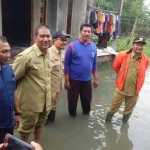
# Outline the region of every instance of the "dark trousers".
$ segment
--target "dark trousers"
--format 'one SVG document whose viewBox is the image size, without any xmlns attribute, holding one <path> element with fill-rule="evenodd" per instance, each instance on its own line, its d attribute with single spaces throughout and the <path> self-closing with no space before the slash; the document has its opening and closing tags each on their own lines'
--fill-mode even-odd
<svg viewBox="0 0 150 150">
<path fill-rule="evenodd" d="M 12 135 L 13 135 L 14 128 L 13 127 L 11 128 L 0 128 L 0 144 L 4 142 L 5 135 L 8 133 Z"/>
<path fill-rule="evenodd" d="M 90 107 L 92 96 L 92 91 L 91 80 L 89 81 L 81 81 L 70 79 L 70 83 L 71 89 L 67 91 L 68 97 L 68 108 L 70 115 L 76 115 L 77 101 L 78 103 L 79 94 L 80 96 L 81 103 L 82 109 L 84 114 L 88 114 L 90 111 Z"/>
</svg>

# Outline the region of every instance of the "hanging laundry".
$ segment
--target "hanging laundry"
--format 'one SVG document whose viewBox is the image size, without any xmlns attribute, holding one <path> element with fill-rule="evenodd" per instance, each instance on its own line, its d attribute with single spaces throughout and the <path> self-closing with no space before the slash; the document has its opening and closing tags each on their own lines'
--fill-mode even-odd
<svg viewBox="0 0 150 150">
<path fill-rule="evenodd" d="M 106 33 L 104 33 L 103 36 L 99 36 L 98 40 L 97 47 L 100 47 L 107 48 L 108 42 L 110 38 L 110 34 Z"/>
<path fill-rule="evenodd" d="M 95 29 L 98 27 L 98 19 L 96 11 L 91 11 L 90 16 L 90 23 L 94 30 Z"/>
<path fill-rule="evenodd" d="M 98 10 L 94 11 L 92 10 L 90 14 L 90 25 L 91 23 L 93 30 L 94 28 L 94 34 L 98 36 L 98 41 L 97 45 L 98 47 L 107 48 L 107 44 L 110 39 L 111 36 L 112 38 L 112 35 L 115 40 L 119 34 L 120 30 L 120 26 L 121 22 L 120 16 L 117 14 L 109 13 L 105 13 L 101 11 L 96 11 Z"/>
</svg>

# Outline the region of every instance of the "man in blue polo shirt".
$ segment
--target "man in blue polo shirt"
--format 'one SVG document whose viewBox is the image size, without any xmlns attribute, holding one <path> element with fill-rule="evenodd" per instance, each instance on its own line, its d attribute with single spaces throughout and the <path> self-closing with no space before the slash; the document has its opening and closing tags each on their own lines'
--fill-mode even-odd
<svg viewBox="0 0 150 150">
<path fill-rule="evenodd" d="M 95 89 L 98 85 L 97 63 L 97 52 L 96 45 L 90 40 L 92 32 L 91 31 L 91 25 L 87 24 L 82 24 L 80 27 L 80 35 L 79 39 L 74 41 L 75 42 L 70 43 L 66 51 L 65 58 L 64 69 L 65 67 L 65 89 L 67 89 L 68 97 L 68 105 L 69 113 L 73 118 L 77 115 L 76 111 L 78 98 L 80 94 L 80 96 L 81 104 L 83 112 L 83 114 L 89 114 L 90 110 L 90 106 L 92 98 L 91 73 L 92 74 L 93 72 L 93 85 Z"/>
<path fill-rule="evenodd" d="M 7 133 L 13 134 L 14 126 L 17 128 L 18 127 L 21 113 L 18 106 L 17 97 L 15 90 L 16 88 L 16 82 L 13 71 L 10 65 L 7 65 L 7 62 L 10 56 L 10 49 L 11 49 L 8 43 L 6 38 L 2 36 L 0 36 L 0 112 L 0 144 L 4 142 L 4 138 Z M 15 115 L 15 121 L 14 118 L 14 113 Z M 15 114 L 14 112 L 15 110 Z"/>
</svg>

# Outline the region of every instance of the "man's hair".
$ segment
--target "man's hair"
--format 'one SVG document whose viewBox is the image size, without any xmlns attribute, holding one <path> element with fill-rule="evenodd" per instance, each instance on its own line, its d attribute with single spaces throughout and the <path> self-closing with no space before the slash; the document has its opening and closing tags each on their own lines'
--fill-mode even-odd
<svg viewBox="0 0 150 150">
<path fill-rule="evenodd" d="M 38 25 L 35 29 L 35 34 L 37 37 L 39 29 L 45 28 L 49 30 L 50 32 L 50 28 L 48 26 L 44 25 Z"/>
<path fill-rule="evenodd" d="M 80 27 L 80 31 L 84 30 L 83 29 L 83 27 L 90 27 L 92 30 L 92 26 L 90 24 L 86 23 L 82 24 Z"/>
<path fill-rule="evenodd" d="M 6 37 L 2 36 L 0 36 L 0 41 L 4 42 L 2 43 L 7 43 L 8 42 Z"/>
</svg>

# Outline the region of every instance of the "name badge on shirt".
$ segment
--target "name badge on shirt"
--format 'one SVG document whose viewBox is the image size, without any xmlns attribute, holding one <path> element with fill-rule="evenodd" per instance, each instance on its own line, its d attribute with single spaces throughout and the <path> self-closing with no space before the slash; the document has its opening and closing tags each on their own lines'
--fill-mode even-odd
<svg viewBox="0 0 150 150">
<path fill-rule="evenodd" d="M 92 57 L 94 57 L 95 53 L 93 51 L 92 53 Z"/>
<path fill-rule="evenodd" d="M 34 64 L 41 64 L 41 62 L 37 60 L 38 61 L 34 61 Z"/>
</svg>

